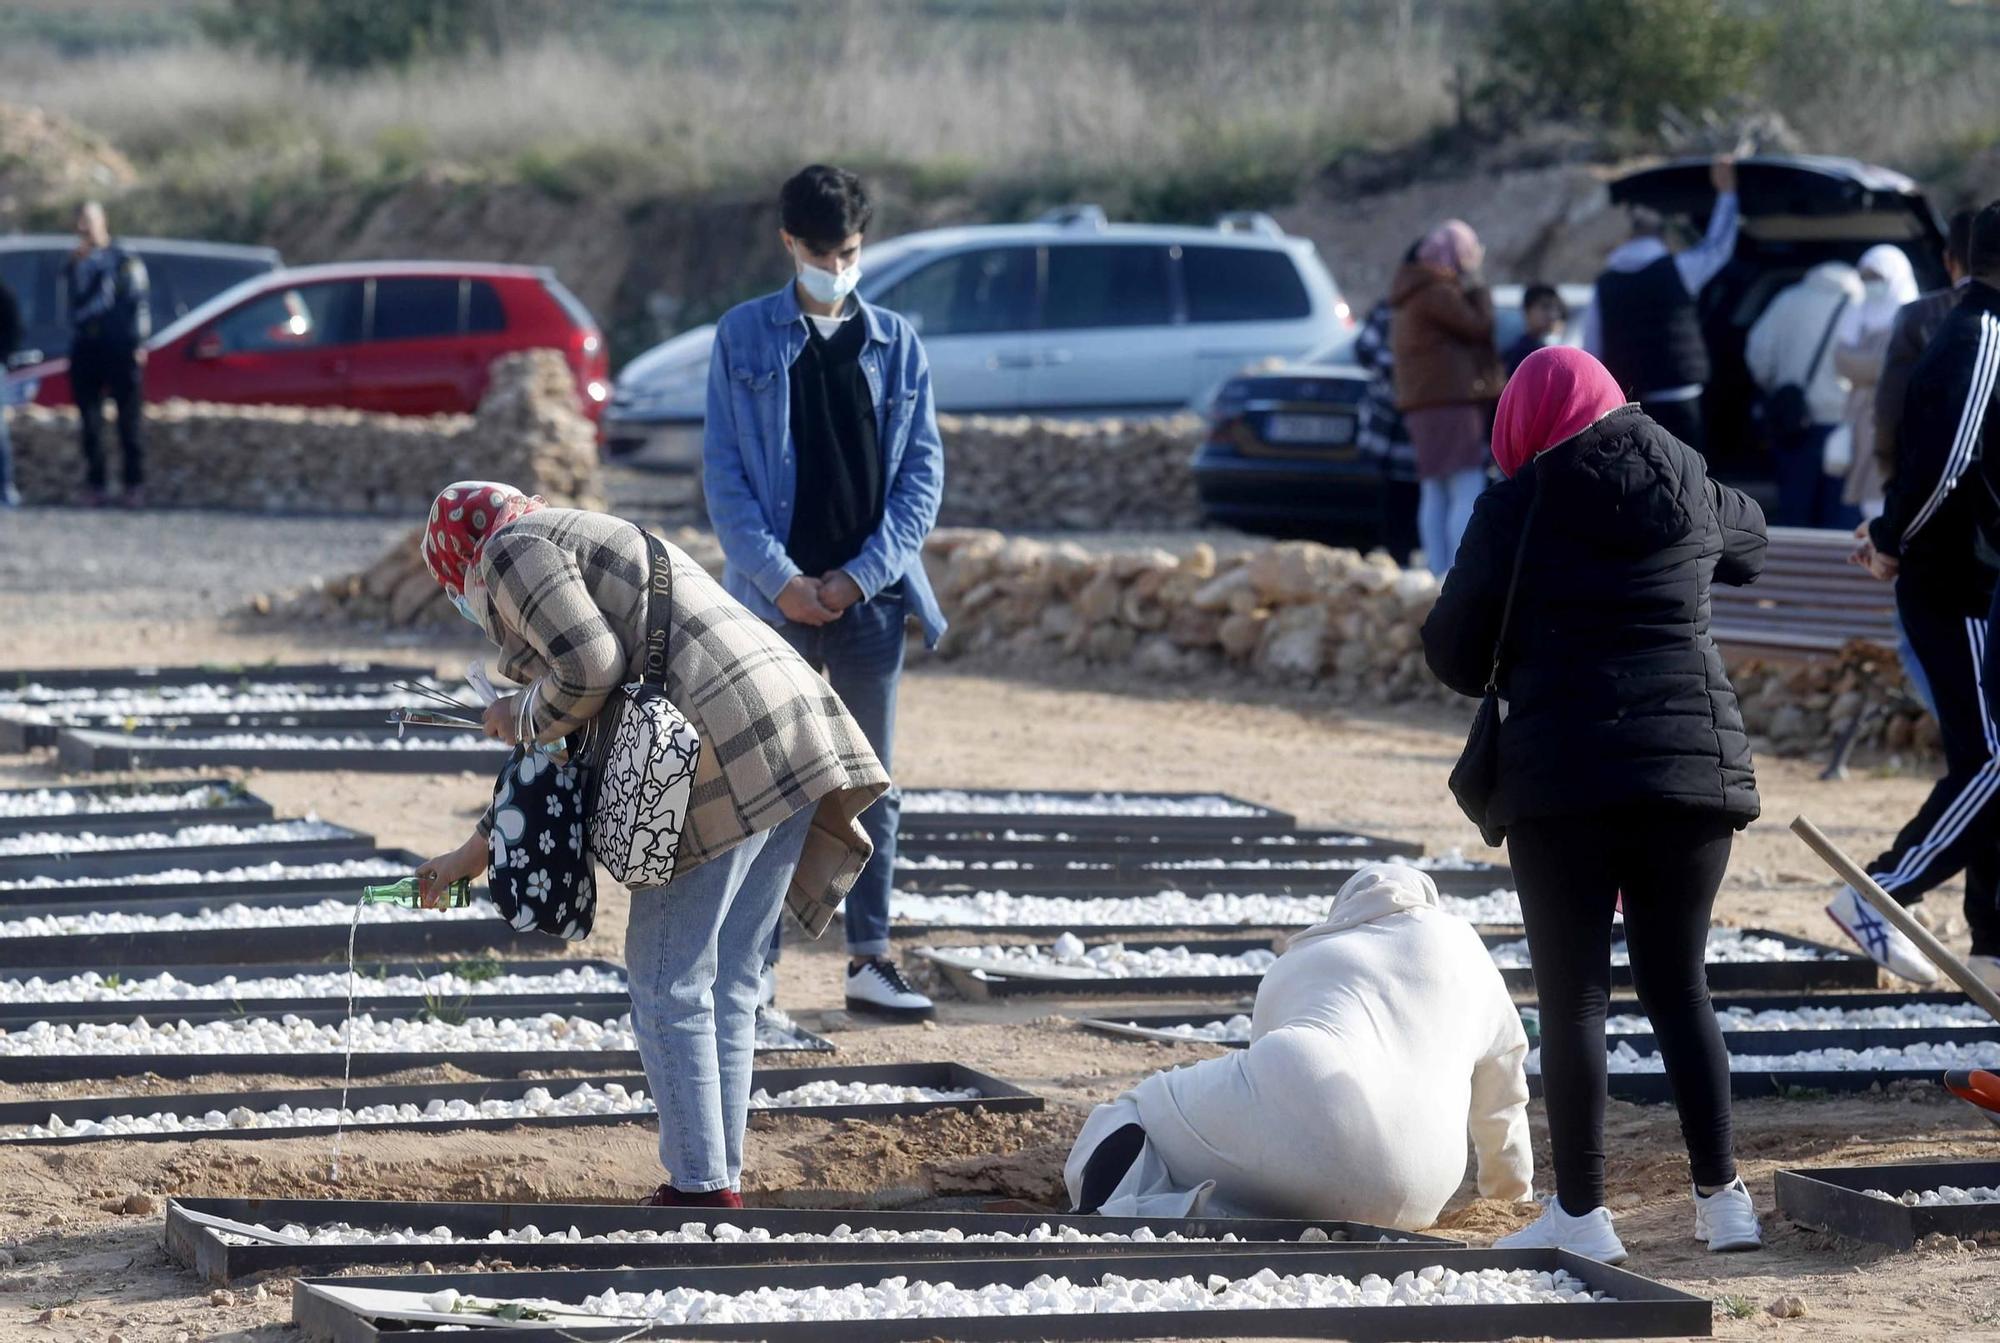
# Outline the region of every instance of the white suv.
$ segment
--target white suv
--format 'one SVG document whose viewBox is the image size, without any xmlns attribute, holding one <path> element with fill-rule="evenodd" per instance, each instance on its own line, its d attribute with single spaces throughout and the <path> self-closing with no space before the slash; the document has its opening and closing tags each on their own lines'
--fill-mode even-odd
<svg viewBox="0 0 2000 1343">
<path fill-rule="evenodd" d="M 1297 358 L 1323 346 L 1353 326 L 1349 308 L 1309 240 L 1288 236 L 1265 214 L 1225 215 L 1214 229 L 1109 224 L 1101 210 L 1089 205 L 1058 211 L 1025 225 L 959 227 L 904 235 L 864 249 L 861 292 L 867 301 L 899 313 L 914 325 L 928 353 L 939 411 L 1084 415 L 1165 412 L 1203 404 L 1212 388 L 1246 364 L 1269 358 Z M 698 464 L 712 325 L 683 333 L 633 359 L 621 373 L 603 421 L 608 454 L 666 468 Z"/>
</svg>

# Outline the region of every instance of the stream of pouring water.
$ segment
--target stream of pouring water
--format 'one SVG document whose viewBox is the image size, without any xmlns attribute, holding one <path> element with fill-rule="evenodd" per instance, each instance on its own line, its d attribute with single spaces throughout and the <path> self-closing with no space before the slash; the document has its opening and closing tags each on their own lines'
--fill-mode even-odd
<svg viewBox="0 0 2000 1343">
<path fill-rule="evenodd" d="M 357 991 L 356 943 L 359 923 L 366 899 L 366 888 L 356 894 L 347 949 L 347 1004 L 342 1026 L 343 1074 L 340 1098 L 332 1144 L 330 1176 L 332 1182 L 339 1183 L 341 1176 L 340 1158 L 347 1108 L 353 1055 L 352 1028 Z"/>
</svg>

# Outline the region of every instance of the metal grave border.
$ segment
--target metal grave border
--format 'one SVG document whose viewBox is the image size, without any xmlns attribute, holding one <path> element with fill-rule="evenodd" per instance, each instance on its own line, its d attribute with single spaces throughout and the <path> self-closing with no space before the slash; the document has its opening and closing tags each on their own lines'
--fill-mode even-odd
<svg viewBox="0 0 2000 1343">
<path fill-rule="evenodd" d="M 1801 1226 L 1899 1250 L 1910 1250 L 1932 1234 L 1974 1239 L 2000 1232 L 2000 1202 L 1932 1207 L 1910 1207 L 1901 1203 L 1869 1197 L 1862 1191 L 1876 1187 L 1892 1194 L 1951 1185 L 1962 1187 L 2000 1186 L 2000 1160 L 1779 1169 L 1775 1175 L 1776 1213 Z"/>
</svg>

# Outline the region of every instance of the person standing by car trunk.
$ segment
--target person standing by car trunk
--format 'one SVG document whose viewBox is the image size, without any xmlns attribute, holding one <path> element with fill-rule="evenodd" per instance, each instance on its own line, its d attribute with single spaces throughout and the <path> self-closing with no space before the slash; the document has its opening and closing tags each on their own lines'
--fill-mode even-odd
<svg viewBox="0 0 2000 1343">
<path fill-rule="evenodd" d="M 1357 406 L 1357 441 L 1362 450 L 1376 458 L 1383 472 L 1378 501 L 1378 543 L 1400 567 L 1408 567 L 1412 555 L 1421 543 L 1416 528 L 1420 499 L 1415 453 L 1396 399 L 1392 339 L 1393 307 L 1385 296 L 1374 305 L 1357 334 L 1353 348 L 1353 361 L 1371 376 Z M 1412 244 L 1402 260 L 1407 264 L 1415 261 L 1421 241 Z"/>
<path fill-rule="evenodd" d="M 144 345 L 151 332 L 148 278 L 144 262 L 111 239 L 104 208 L 92 200 L 81 207 L 76 217 L 77 247 L 64 262 L 63 274 L 72 326 L 69 381 L 79 411 L 81 440 L 87 471 L 86 502 L 95 507 L 108 502 L 108 472 L 103 449 L 103 408 L 106 395 L 116 404 L 122 461 L 123 503 L 129 507 L 141 505 L 144 479 L 142 440 Z"/>
<path fill-rule="evenodd" d="M 1418 528 L 1429 570 L 1440 577 L 1449 569 L 1486 479 L 1490 412 L 1505 380 L 1494 341 L 1494 312 L 1491 294 L 1480 275 L 1485 252 L 1473 230 L 1461 220 L 1447 220 L 1423 240 L 1415 260 L 1401 266 L 1391 286 L 1393 356 L 1398 405 L 1415 452 L 1420 491 Z"/>
<path fill-rule="evenodd" d="M 795 277 L 776 293 L 736 307 L 718 323 L 710 367 L 704 435 L 704 489 L 708 510 L 724 550 L 726 590 L 770 622 L 830 682 L 888 768 L 907 620 L 915 617 L 933 647 L 946 624 L 921 562 L 922 545 L 935 523 L 943 488 L 943 457 L 926 356 L 909 322 L 858 297 L 859 254 L 873 210 L 859 178 L 838 168 L 813 164 L 787 181 L 780 192 L 781 241 Z M 874 853 L 846 902 L 843 916 L 849 955 L 845 1001 L 851 1011 L 906 1019 L 932 1016 L 932 1001 L 909 986 L 890 957 L 890 915 L 900 803 L 893 787 L 862 816 Z"/>
<path fill-rule="evenodd" d="M 1778 526 L 1851 529 L 1860 521 L 1859 510 L 1841 502 L 1848 463 L 1828 454 L 1834 432 L 1846 416 L 1848 389 L 1837 370 L 1833 349 L 1842 320 L 1864 298 L 1860 276 L 1853 266 L 1839 261 L 1816 264 L 1803 278 L 1781 291 L 1749 330 L 1745 351 L 1746 365 L 1760 392 L 1761 414 L 1770 443 L 1778 494 Z"/>
<path fill-rule="evenodd" d="M 1740 216 L 1734 158 L 1722 155 L 1710 167 L 1716 198 L 1704 237 L 1695 245 L 1675 252 L 1668 247 L 1664 217 L 1646 208 L 1633 212 L 1633 237 L 1610 253 L 1584 320 L 1583 347 L 1601 360 L 1628 397 L 1638 402 L 1656 423 L 1699 453 L 1706 447 L 1701 398 L 1712 371 L 1695 299 L 1735 254 Z"/>
</svg>

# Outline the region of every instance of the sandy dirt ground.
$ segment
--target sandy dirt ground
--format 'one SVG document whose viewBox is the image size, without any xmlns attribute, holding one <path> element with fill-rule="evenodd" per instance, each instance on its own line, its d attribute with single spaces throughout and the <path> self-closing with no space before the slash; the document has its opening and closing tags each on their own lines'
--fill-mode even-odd
<svg viewBox="0 0 2000 1343">
<path fill-rule="evenodd" d="M 158 1249 L 159 1214 L 105 1210 L 173 1194 L 630 1201 L 659 1180 L 649 1127 L 350 1135 L 340 1183 L 329 1180 L 329 1140 L 223 1141 L 0 1151 L 0 1339 L 288 1339 L 289 1282 L 275 1281 L 215 1297 Z M 1024 668 L 996 677 L 934 664 L 915 668 L 904 688 L 897 774 L 908 785 L 1222 789 L 1290 809 L 1308 824 L 1350 826 L 1488 857 L 1442 787 L 1463 725 L 1440 711 L 1343 711 L 1305 690 L 1221 694 L 1221 686 L 1164 687 Z M 1934 1086 L 1883 1094 L 1743 1102 L 1737 1111 L 1740 1156 L 1771 1241 L 1763 1253 L 1712 1257 L 1692 1240 L 1685 1163 L 1671 1107 L 1611 1105 L 1609 1194 L 1636 1271 L 1717 1299 L 1716 1335 L 1837 1340 L 2000 1338 L 2000 1248 L 1953 1242 L 1898 1255 L 1786 1226 L 1771 1216 L 1771 1172 L 1784 1165 L 2000 1157 L 2000 1133 Z M 793 943 L 784 963 L 780 1003 L 839 1044 L 841 1062 L 956 1059 L 1047 1096 L 1048 1112 L 1029 1116 L 950 1115 L 898 1125 L 765 1118 L 753 1121 L 745 1193 L 753 1203 L 833 1207 L 974 1207 L 999 1198 L 1060 1210 L 1062 1160 L 1086 1110 L 1156 1069 L 1202 1058 L 1208 1047 L 1118 1043 L 1074 1029 L 1075 1004 L 943 1001 L 935 1026 L 856 1023 L 842 1012 L 839 947 Z M 192 600 L 184 583 L 154 578 L 155 598 L 100 589 L 68 609 L 23 567 L 0 570 L 0 616 L 12 633 L 0 662 L 18 666 L 396 655 L 461 667 L 475 644 L 394 645 L 218 617 L 264 575 L 226 574 Z M 1809 763 L 1759 760 L 1767 817 L 1743 836 L 1717 917 L 1825 939 L 1826 875 L 1783 826 L 1802 811 L 1859 854 L 1872 854 L 1918 803 L 1927 779 L 1865 772 L 1842 784 L 1822 783 Z M 313 813 L 375 833 L 385 844 L 439 852 L 464 836 L 490 787 L 478 777 L 251 773 L 244 780 L 286 813 Z M 0 1089 L 1 1097 L 254 1089 L 283 1079 L 230 1077 Z M 1467 1184 L 1438 1227 L 1477 1244 L 1525 1224 L 1532 1210 L 1480 1202 Z M 624 897 L 611 887 L 592 937 L 573 951 L 622 959 Z M 48 759 L 0 761 L 0 787 L 55 779 Z M 1929 901 L 1963 947 L 1956 886 Z M 354 523 L 338 539 L 359 552 L 395 529 Z M 1804 1300 L 1805 1317 L 1780 1322 L 1765 1307 L 1785 1294 Z M 1538 1165 L 1546 1165 L 1546 1132 L 1534 1105 Z"/>
</svg>

